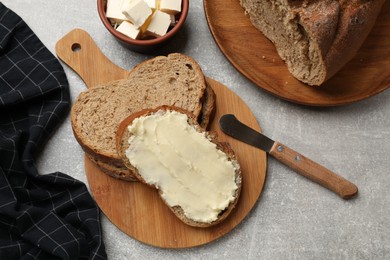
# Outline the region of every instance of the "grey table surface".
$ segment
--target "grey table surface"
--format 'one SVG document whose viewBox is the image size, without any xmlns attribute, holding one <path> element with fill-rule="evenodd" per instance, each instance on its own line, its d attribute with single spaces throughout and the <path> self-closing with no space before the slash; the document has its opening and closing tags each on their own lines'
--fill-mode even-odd
<svg viewBox="0 0 390 260">
<path fill-rule="evenodd" d="M 359 195 L 354 199 L 347 201 L 296 174 L 273 159 L 269 157 L 265 187 L 257 203 L 248 216 L 233 230 L 223 237 L 209 244 L 194 248 L 177 250 L 156 248 L 142 243 L 121 232 L 102 214 L 101 218 L 105 245 L 109 259 L 390 259 L 390 192 L 389 168 L 390 142 L 390 94 L 388 90 L 368 99 L 346 106 L 327 108 L 316 108 L 293 104 L 270 95 L 260 89 L 235 70 L 216 45 L 207 25 L 202 0 L 193 0 L 185 26 L 178 36 L 180 43 L 168 46 L 160 53 L 180 52 L 191 56 L 198 61 L 205 74 L 224 84 L 241 97 L 252 110 L 264 132 L 271 137 L 279 140 L 355 183 L 359 188 Z M 58 0 L 54 1 L 40 0 L 1 0 L 4 4 L 24 19 L 50 51 L 54 53 L 55 44 L 61 37 L 74 28 L 82 28 L 90 34 L 104 54 L 115 63 L 123 68 L 130 69 L 139 62 L 151 57 L 124 49 L 105 29 L 99 19 L 95 0 Z M 83 153 L 73 136 L 69 114 L 44 148 L 37 161 L 38 168 L 42 174 L 61 171 L 87 183 L 84 170 Z M 63 65 L 69 81 L 72 101 L 86 88 L 80 78 L 67 66 Z"/>
</svg>

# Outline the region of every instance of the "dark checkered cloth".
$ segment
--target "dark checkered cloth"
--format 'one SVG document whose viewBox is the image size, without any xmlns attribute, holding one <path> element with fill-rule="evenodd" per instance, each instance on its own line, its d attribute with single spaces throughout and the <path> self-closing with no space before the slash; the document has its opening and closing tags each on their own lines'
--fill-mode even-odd
<svg viewBox="0 0 390 260">
<path fill-rule="evenodd" d="M 59 62 L 46 48 L 20 17 L 0 3 L 0 259 L 107 259 L 101 233 L 98 208 L 83 183 L 59 172 L 43 175 L 38 173 L 34 160 L 44 143 L 69 111 L 69 88 L 66 76 Z"/>
</svg>

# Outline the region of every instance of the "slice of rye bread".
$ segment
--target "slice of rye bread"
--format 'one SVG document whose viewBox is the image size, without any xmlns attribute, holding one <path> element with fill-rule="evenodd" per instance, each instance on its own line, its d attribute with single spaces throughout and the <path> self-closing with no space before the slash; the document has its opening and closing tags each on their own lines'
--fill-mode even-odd
<svg viewBox="0 0 390 260">
<path fill-rule="evenodd" d="M 91 162 L 92 162 L 101 170 L 105 173 L 111 176 L 122 180 L 129 181 L 138 181 L 138 179 L 133 175 L 132 171 L 123 165 L 122 160 L 118 165 L 118 162 L 107 162 L 100 160 L 92 155 L 93 154 L 86 153 Z M 207 82 L 207 87 L 204 95 L 202 98 L 202 112 L 198 120 L 201 127 L 208 130 L 209 125 L 213 118 L 215 113 L 215 93 Z"/>
<path fill-rule="evenodd" d="M 204 76 L 199 65 L 191 58 L 181 54 L 175 53 L 167 56 L 159 56 L 141 63 L 132 69 L 127 79 L 111 82 L 105 85 L 92 88 L 80 94 L 73 105 L 71 113 L 71 123 L 75 137 L 85 152 L 91 155 L 98 161 L 112 165 L 121 166 L 122 162 L 117 153 L 115 146 L 115 134 L 120 122 L 130 114 L 146 108 L 152 108 L 162 105 L 174 105 L 190 111 L 203 125 L 207 125 L 214 109 L 215 99 L 210 88 L 208 89 Z"/>
<path fill-rule="evenodd" d="M 86 154 L 89 160 L 93 163 L 103 172 L 112 177 L 126 181 L 134 181 L 132 182 L 138 181 L 138 180 L 130 170 L 122 164 L 123 165 L 117 165 L 110 163 L 103 162 L 91 155 L 87 153 Z"/>
<path fill-rule="evenodd" d="M 162 197 L 161 198 L 164 202 L 181 221 L 188 225 L 198 227 L 209 227 L 218 224 L 227 217 L 236 205 L 240 195 L 242 183 L 242 176 L 240 167 L 235 154 L 228 143 L 224 142 L 218 142 L 217 138 L 217 133 L 213 132 L 206 132 L 204 128 L 200 127 L 193 115 L 187 111 L 177 107 L 169 106 L 163 106 L 153 109 L 146 109 L 133 114 L 122 121 L 118 129 L 116 136 L 116 144 L 118 153 L 123 161 L 125 166 L 129 168 L 133 172 L 135 177 L 141 182 L 158 189 L 158 188 L 146 182 L 140 174 L 137 168 L 132 165 L 126 155 L 126 151 L 130 145 L 128 141 L 132 134 L 128 131 L 128 127 L 136 118 L 153 114 L 159 111 L 168 111 L 173 110 L 187 115 L 188 119 L 188 124 L 197 131 L 204 134 L 210 141 L 217 145 L 217 149 L 228 155 L 228 160 L 232 162 L 235 168 L 235 182 L 237 186 L 234 195 L 234 201 L 230 202 L 227 208 L 219 213 L 218 217 L 215 221 L 209 222 L 201 222 L 188 218 L 180 206 L 176 206 L 170 207 Z M 161 191 L 159 188 L 159 190 L 161 196 Z"/>
</svg>

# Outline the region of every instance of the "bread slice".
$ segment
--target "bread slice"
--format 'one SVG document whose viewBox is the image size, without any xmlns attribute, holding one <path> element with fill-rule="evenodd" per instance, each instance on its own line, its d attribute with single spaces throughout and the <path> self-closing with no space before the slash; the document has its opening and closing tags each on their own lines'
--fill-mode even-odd
<svg viewBox="0 0 390 260">
<path fill-rule="evenodd" d="M 123 165 L 122 161 L 118 162 L 113 160 L 103 161 L 99 158 L 95 158 L 94 155 L 87 152 L 86 154 L 90 161 L 96 165 L 100 170 L 109 175 L 115 178 L 127 181 L 139 181 L 128 168 Z M 207 84 L 206 90 L 204 95 L 202 98 L 202 111 L 200 116 L 198 120 L 201 127 L 207 129 L 209 125 L 213 118 L 215 111 L 215 94 L 211 87 Z"/>
<path fill-rule="evenodd" d="M 118 152 L 126 167 L 128 167 L 141 182 L 158 189 L 162 199 L 177 217 L 186 224 L 197 227 L 208 227 L 219 223 L 227 217 L 235 206 L 239 198 L 242 181 L 241 171 L 235 155 L 233 151 L 227 143 L 218 142 L 216 133 L 206 132 L 197 122 L 191 113 L 180 108 L 169 106 L 162 106 L 154 109 L 147 109 L 133 114 L 123 120 L 118 129 L 116 137 L 116 144 Z M 212 221 L 195 220 L 189 217 L 180 205 L 170 205 L 164 198 L 164 187 L 157 181 L 148 181 L 144 179 L 145 169 L 141 172 L 130 160 L 126 155 L 127 149 L 139 149 L 130 146 L 134 143 L 128 141 L 134 135 L 129 131 L 128 126 L 132 124 L 137 118 L 147 117 L 153 115 L 157 117 L 171 111 L 175 111 L 186 115 L 188 126 L 201 134 L 209 140 L 206 142 L 211 142 L 215 144 L 215 149 L 224 153 L 234 169 L 234 175 L 232 181 L 236 186 L 232 196 L 234 199 L 230 201 L 227 207 L 219 212 L 218 216 Z M 188 166 L 193 165 L 192 156 L 184 153 L 177 152 L 179 157 L 173 157 L 171 162 L 174 162 L 180 158 L 184 158 L 183 161 L 189 160 Z M 182 171 L 173 172 L 177 173 L 176 178 L 183 179 L 187 171 L 180 168 Z M 168 138 L 163 137 L 159 140 L 166 140 L 170 144 L 175 135 L 169 134 Z M 164 169 L 169 169 L 173 166 L 166 161 L 162 163 Z M 155 168 L 149 174 L 154 176 L 162 169 Z M 201 172 L 200 176 L 210 176 L 214 173 L 206 172 Z M 172 175 L 163 175 L 160 180 L 166 180 Z M 171 195 L 174 196 L 180 191 L 172 191 Z M 208 190 L 218 192 L 218 188 Z M 226 173 L 226 177 L 222 178 L 229 178 L 229 173 Z M 147 166 L 153 162 L 146 162 Z M 183 147 L 188 144 L 182 143 Z M 172 151 L 178 151 L 173 148 Z M 200 159 L 196 156 L 196 160 Z M 192 168 L 190 166 L 185 169 Z M 161 142 L 158 147 L 161 147 Z M 208 158 L 201 158 L 203 160 Z M 173 145 L 172 147 L 177 147 Z M 191 166 L 197 168 L 196 166 Z"/>
<path fill-rule="evenodd" d="M 96 158 L 90 154 L 86 153 L 87 156 L 90 161 L 94 164 L 103 172 L 112 177 L 126 181 L 131 181 L 135 182 L 138 181 L 138 180 L 130 170 L 122 164 L 118 165 L 113 164 L 115 163 L 110 163 L 104 162 Z"/>
<path fill-rule="evenodd" d="M 268 1 L 246 0 L 239 0 L 253 25 L 263 33 L 267 38 L 273 42 L 279 55 L 286 63 L 291 74 L 299 80 L 310 85 L 321 85 L 343 67 L 347 62 L 353 58 L 372 28 L 385 0 L 300 0 L 296 1 L 290 0 L 274 0 Z"/>
<path fill-rule="evenodd" d="M 207 130 L 214 117 L 216 108 L 216 98 L 215 93 L 211 87 L 206 80 L 206 90 L 202 98 L 202 108 L 200 116 L 199 116 L 198 120 L 197 120 L 201 127 Z"/>
<path fill-rule="evenodd" d="M 83 149 L 95 159 L 102 163 L 113 164 L 123 169 L 122 162 L 117 153 L 115 146 L 115 134 L 120 122 L 130 114 L 146 108 L 152 108 L 162 105 L 174 105 L 190 111 L 197 119 L 201 120 L 203 125 L 207 125 L 215 100 L 204 96 L 209 96 L 205 79 L 200 67 L 191 57 L 176 53 L 166 56 L 159 56 L 144 62 L 134 67 L 131 71 L 128 79 L 120 80 L 90 89 L 80 94 L 73 105 L 71 113 L 71 123 L 75 137 Z"/>
</svg>

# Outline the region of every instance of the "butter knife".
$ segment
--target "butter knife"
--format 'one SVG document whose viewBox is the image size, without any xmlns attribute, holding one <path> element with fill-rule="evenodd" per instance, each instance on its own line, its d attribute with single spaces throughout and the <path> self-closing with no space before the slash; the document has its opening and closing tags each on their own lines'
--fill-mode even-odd
<svg viewBox="0 0 390 260">
<path fill-rule="evenodd" d="M 334 192 L 344 199 L 349 199 L 355 196 L 358 192 L 357 186 L 326 168 L 288 147 L 278 141 L 275 141 L 249 127 L 241 122 L 232 114 L 226 114 L 220 118 L 219 123 L 221 130 L 226 134 L 232 137 L 262 150 L 266 152 L 279 161 L 303 176 Z"/>
</svg>

